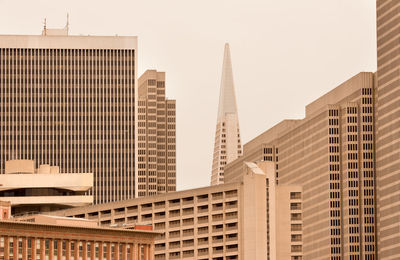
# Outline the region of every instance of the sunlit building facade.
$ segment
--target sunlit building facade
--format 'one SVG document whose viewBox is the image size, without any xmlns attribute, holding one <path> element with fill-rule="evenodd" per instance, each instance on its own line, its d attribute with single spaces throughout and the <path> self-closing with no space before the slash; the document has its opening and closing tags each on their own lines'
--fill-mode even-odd
<svg viewBox="0 0 400 260">
<path fill-rule="evenodd" d="M 147 70 L 139 79 L 138 95 L 137 138 L 137 174 L 137 192 L 136 197 L 150 196 L 160 193 L 172 192 L 176 190 L 176 100 L 166 99 L 165 78 L 165 73 L 154 70 Z"/>
</svg>

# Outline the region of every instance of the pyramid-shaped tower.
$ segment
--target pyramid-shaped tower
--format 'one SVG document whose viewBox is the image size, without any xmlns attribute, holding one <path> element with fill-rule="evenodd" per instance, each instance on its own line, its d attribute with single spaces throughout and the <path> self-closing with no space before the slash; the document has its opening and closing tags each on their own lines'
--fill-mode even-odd
<svg viewBox="0 0 400 260">
<path fill-rule="evenodd" d="M 227 42 L 225 45 L 221 83 L 220 90 L 219 106 L 218 111 L 215 138 L 213 160 L 212 168 L 211 185 L 224 184 L 224 166 L 242 155 L 242 148 L 240 138 L 239 124 L 236 101 L 233 78 L 229 44 Z"/>
</svg>

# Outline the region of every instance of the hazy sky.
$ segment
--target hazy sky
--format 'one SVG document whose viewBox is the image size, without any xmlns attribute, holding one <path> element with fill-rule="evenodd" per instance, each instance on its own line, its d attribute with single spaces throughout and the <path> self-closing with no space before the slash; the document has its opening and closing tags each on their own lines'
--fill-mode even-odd
<svg viewBox="0 0 400 260">
<path fill-rule="evenodd" d="M 304 106 L 359 72 L 376 70 L 375 0 L 248 0 L 244 1 L 226 0 L 153 0 L 105 1 L 101 0 L 37 1 L 0 0 L 0 34 L 40 34 L 45 16 L 49 27 L 64 27 L 67 11 L 70 16 L 70 34 L 139 36 L 138 64 L 139 76 L 148 68 L 166 72 L 167 97 L 177 100 L 177 174 L 178 190 L 209 185 L 210 180 L 224 42 L 230 43 L 240 125 L 243 144 L 260 134 L 283 119 L 304 117 Z"/>
</svg>

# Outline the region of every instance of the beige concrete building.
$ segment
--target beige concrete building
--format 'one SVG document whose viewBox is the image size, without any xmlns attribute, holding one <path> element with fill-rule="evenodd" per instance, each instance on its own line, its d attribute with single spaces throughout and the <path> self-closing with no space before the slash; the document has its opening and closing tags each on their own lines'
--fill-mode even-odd
<svg viewBox="0 0 400 260">
<path fill-rule="evenodd" d="M 218 111 L 215 138 L 213 158 L 211 180 L 211 185 L 215 185 L 224 183 L 224 168 L 227 163 L 229 163 L 239 157 L 242 153 L 242 148 L 240 138 L 239 122 L 238 117 L 235 93 L 231 60 L 229 44 L 227 42 L 225 45 L 223 63 Z"/>
<path fill-rule="evenodd" d="M 242 168 L 242 175 L 239 181 L 225 184 L 149 197 L 65 210 L 51 213 L 55 215 L 88 219 L 98 221 L 102 226 L 121 227 L 126 227 L 137 224 L 152 225 L 155 230 L 163 234 L 155 240 L 155 259 L 302 259 L 302 189 L 298 186 L 275 186 L 275 180 L 268 180 L 274 177 L 274 164 L 269 162 L 243 163 Z"/>
<path fill-rule="evenodd" d="M 93 173 L 72 173 L 74 174 L 59 173 L 59 166 L 42 165 L 37 169 L 34 168 L 35 163 L 31 160 L 12 160 L 5 163 L 5 174 L 0 174 L 0 199 L 11 203 L 13 215 L 17 214 L 44 212 L 74 207 L 91 205 L 93 202 L 93 196 L 87 193 L 93 188 Z"/>
<path fill-rule="evenodd" d="M 399 19 L 400 15 L 400 1 L 396 0 L 377 0 L 377 62 L 378 66 L 377 77 L 376 106 L 376 114 L 377 118 L 376 125 L 377 132 L 376 149 L 376 163 L 377 179 L 379 231 L 378 230 L 379 242 L 379 259 L 400 259 L 400 149 L 399 145 L 400 137 L 400 108 L 399 104 L 400 100 L 400 64 L 399 60 L 400 52 L 400 43 L 399 39 L 400 25 Z"/>
<path fill-rule="evenodd" d="M 266 174 L 266 212 L 267 224 L 266 228 L 267 238 L 267 255 L 266 260 L 273 259 L 282 260 L 286 259 L 297 260 L 303 259 L 302 246 L 302 190 L 301 186 L 291 185 L 278 185 L 276 181 L 275 166 L 273 163 L 259 162 L 258 164 Z"/>
<path fill-rule="evenodd" d="M 137 165 L 136 170 L 137 182 L 136 197 L 140 197 L 147 196 L 174 191 L 176 190 L 176 101 L 167 99 L 165 93 L 165 73 L 154 70 L 147 70 L 139 79 L 138 95 L 137 138 Z"/>
<path fill-rule="evenodd" d="M 240 178 L 241 165 L 243 161 L 275 161 L 275 182 L 277 186 L 288 185 L 300 186 L 302 190 L 302 254 L 304 259 L 376 259 L 377 250 L 376 225 L 375 182 L 374 151 L 375 147 L 374 122 L 374 85 L 375 79 L 373 73 L 360 73 L 310 104 L 306 108 L 306 117 L 301 120 L 285 120 L 254 139 L 244 146 L 244 155 L 225 167 L 225 183 L 234 182 Z M 295 251 L 301 247 L 294 247 Z"/>
<path fill-rule="evenodd" d="M 0 221 L 0 259 L 20 259 L 24 260 L 33 259 L 48 260 L 57 259 L 105 259 L 128 260 L 153 260 L 154 238 L 160 234 L 152 231 L 118 229 L 99 227 L 94 222 L 65 218 L 60 218 L 45 216 L 38 216 L 22 221 Z"/>
<path fill-rule="evenodd" d="M 36 168 L 43 164 L 60 165 L 60 171 L 71 173 L 94 172 L 93 194 L 95 204 L 131 198 L 135 198 L 135 112 L 134 114 L 137 46 L 137 37 L 105 36 L 72 36 L 67 34 L 67 30 L 55 30 L 47 29 L 43 35 L 0 35 L 0 173 L 4 173 L 6 160 L 20 159 L 35 160 Z"/>
<path fill-rule="evenodd" d="M 241 209 L 244 213 L 249 212 L 254 215 L 248 217 L 249 222 L 244 223 L 244 228 L 251 229 L 252 223 L 246 228 L 246 224 L 259 221 L 257 218 L 265 214 L 266 220 L 266 226 L 259 230 L 253 230 L 252 233 L 262 232 L 266 232 L 266 252 L 262 257 L 253 259 L 283 259 L 299 260 L 303 259 L 302 246 L 302 187 L 298 185 L 278 185 L 276 179 L 275 164 L 267 161 L 260 161 L 255 164 L 245 162 L 240 168 L 242 174 L 236 178 L 236 182 L 244 182 L 244 178 L 248 170 L 265 173 L 265 195 L 257 194 L 257 200 L 259 204 L 256 206 L 258 210 L 256 214 L 249 210 L 245 204 Z M 250 187 L 246 194 L 251 194 L 252 190 L 258 193 L 259 187 Z M 244 247 L 250 247 L 253 242 L 250 238 L 249 240 L 244 241 Z M 259 182 L 258 185 L 264 185 Z"/>
</svg>

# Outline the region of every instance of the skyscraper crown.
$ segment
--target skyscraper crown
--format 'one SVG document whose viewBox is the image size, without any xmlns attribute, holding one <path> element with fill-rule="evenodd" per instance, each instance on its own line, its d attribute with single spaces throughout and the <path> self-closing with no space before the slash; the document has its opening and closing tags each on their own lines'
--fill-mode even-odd
<svg viewBox="0 0 400 260">
<path fill-rule="evenodd" d="M 230 113 L 237 113 L 237 109 L 233 78 L 232 67 L 230 52 L 230 48 L 228 42 L 225 45 L 224 53 L 223 66 L 221 82 L 220 91 L 219 105 L 218 112 L 218 120 L 225 114 Z"/>
</svg>

